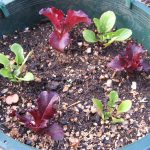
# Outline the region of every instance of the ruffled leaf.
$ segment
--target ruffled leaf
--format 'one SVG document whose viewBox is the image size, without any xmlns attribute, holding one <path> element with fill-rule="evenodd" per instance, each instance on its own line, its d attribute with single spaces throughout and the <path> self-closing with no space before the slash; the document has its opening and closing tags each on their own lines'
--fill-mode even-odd
<svg viewBox="0 0 150 150">
<path fill-rule="evenodd" d="M 111 68 L 117 70 L 115 71 L 120 71 L 124 69 L 123 66 L 122 61 L 121 63 L 120 58 L 121 57 L 117 56 L 109 63 L 108 64 L 107 66 Z"/>
<path fill-rule="evenodd" d="M 79 10 L 80 11 L 69 10 L 67 13 L 66 19 L 62 11 L 57 9 L 53 7 L 52 8 L 42 9 L 40 10 L 39 14 L 48 17 L 50 21 L 51 21 L 54 26 L 54 31 L 51 33 L 49 41 L 51 46 L 55 49 L 59 51 L 60 52 L 64 52 L 64 50 L 69 44 L 70 40 L 69 33 L 77 24 L 82 23 L 90 24 L 91 22 L 91 21 L 88 17 L 84 12 Z"/>
<path fill-rule="evenodd" d="M 44 15 L 44 16 L 49 18 L 49 19 L 52 23 L 54 26 L 55 30 L 58 30 L 56 31 L 61 33 L 63 28 L 63 23 L 65 18 L 64 17 L 64 13 L 60 10 L 59 10 L 54 7 L 50 7 L 52 8 L 45 8 L 40 10 L 39 13 L 40 15 Z"/>
<path fill-rule="evenodd" d="M 66 33 L 62 35 L 60 35 L 55 31 L 51 33 L 50 37 L 49 42 L 52 47 L 60 52 L 64 52 L 64 50 L 66 47 L 70 42 L 69 33 Z"/>
<path fill-rule="evenodd" d="M 38 108 L 38 110 L 40 114 L 42 117 L 42 119 L 49 119 L 53 117 L 56 112 L 56 109 L 55 104 L 60 101 L 60 99 L 59 95 L 55 92 L 50 92 L 45 91 L 41 92 L 37 100 Z"/>
<path fill-rule="evenodd" d="M 111 68 L 116 70 L 117 71 L 126 70 L 127 72 L 140 71 L 144 70 L 145 71 L 149 71 L 150 69 L 150 65 L 148 63 L 144 63 L 142 56 L 142 55 L 144 52 L 144 51 L 143 47 L 134 43 L 129 42 L 125 50 L 122 52 L 111 61 L 108 65 L 108 67 L 112 67 Z"/>
<path fill-rule="evenodd" d="M 89 25 L 91 24 L 91 19 L 89 19 L 87 15 L 82 11 L 81 10 L 77 11 L 72 10 L 68 10 L 66 19 L 64 24 L 65 24 L 64 28 L 65 26 L 65 32 L 70 32 L 74 27 L 80 23 L 85 23 Z"/>
<path fill-rule="evenodd" d="M 56 123 L 53 124 L 44 132 L 49 135 L 50 135 L 53 140 L 58 141 L 63 139 L 64 137 L 64 133 L 62 128 Z"/>
<path fill-rule="evenodd" d="M 143 61 L 142 63 L 143 69 L 145 72 L 149 72 L 150 70 L 150 64 L 146 63 L 148 62 Z"/>
<path fill-rule="evenodd" d="M 55 105 L 60 99 L 57 93 L 53 92 L 50 92 L 45 91 L 41 92 L 37 100 L 37 108 L 29 110 L 22 114 L 15 111 L 14 113 L 13 111 L 13 116 L 16 116 L 20 121 L 24 123 L 26 127 L 31 129 L 36 132 L 43 133 L 45 133 L 49 135 L 55 140 L 61 140 L 64 136 L 63 131 L 61 127 L 58 126 L 60 125 L 54 124 L 50 125 L 50 119 L 54 117 L 54 115 L 56 112 L 56 107 Z"/>
</svg>

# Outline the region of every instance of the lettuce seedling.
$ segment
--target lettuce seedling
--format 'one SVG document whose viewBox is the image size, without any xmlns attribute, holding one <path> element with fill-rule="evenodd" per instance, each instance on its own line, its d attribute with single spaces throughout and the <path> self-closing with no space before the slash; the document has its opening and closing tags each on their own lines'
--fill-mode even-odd
<svg viewBox="0 0 150 150">
<path fill-rule="evenodd" d="M 103 102 L 98 99 L 94 98 L 92 99 L 93 103 L 97 110 L 97 112 L 105 122 L 106 120 L 110 119 L 112 120 L 112 123 L 120 123 L 124 122 L 124 119 L 119 117 L 121 114 L 126 112 L 130 110 L 132 106 L 132 101 L 130 100 L 126 100 L 122 101 L 120 105 L 118 106 L 117 104 L 119 97 L 117 92 L 115 91 L 111 91 L 109 95 L 109 100 L 106 107 L 106 112 L 102 103 Z"/>
<path fill-rule="evenodd" d="M 15 110 L 12 114 L 12 116 L 16 116 L 21 122 L 23 122 L 26 127 L 31 129 L 36 132 L 42 134 L 46 134 L 50 136 L 51 136 L 51 138 L 57 141 L 60 140 L 62 140 L 64 136 L 63 130 L 57 123 L 53 123 L 52 119 L 54 118 L 54 114 L 56 113 L 56 102 L 57 104 L 60 100 L 60 98 L 58 94 L 54 92 L 50 92 L 44 91 L 40 93 L 37 99 L 37 108 L 31 109 L 32 110 L 27 110 L 25 114 L 19 113 L 16 111 Z"/>
<path fill-rule="evenodd" d="M 114 42 L 119 41 L 117 42 L 121 42 L 128 39 L 132 34 L 132 31 L 130 29 L 124 28 L 119 29 L 115 31 L 112 31 L 113 28 L 115 24 L 116 20 L 116 15 L 111 11 L 107 11 L 101 15 L 100 19 L 96 18 L 93 19 L 95 25 L 97 29 L 97 33 L 94 32 L 90 30 L 87 30 L 87 29 L 83 31 L 83 36 L 86 41 L 90 43 L 94 43 L 99 41 L 105 44 L 103 45 L 106 47 L 113 43 Z"/>
<path fill-rule="evenodd" d="M 54 30 L 50 35 L 49 42 L 51 46 L 55 49 L 60 52 L 64 52 L 64 49 L 69 45 L 70 41 L 69 33 L 74 27 L 80 23 L 85 23 L 89 25 L 90 23 L 91 25 L 91 21 L 86 14 L 82 11 L 81 10 L 77 11 L 72 10 L 68 10 L 66 17 L 65 17 L 63 12 L 62 11 L 55 8 L 56 7 L 50 7 L 52 8 L 41 9 L 39 13 L 41 15 L 43 15 L 49 18 L 49 19 L 52 23 L 54 26 Z"/>
<path fill-rule="evenodd" d="M 145 51 L 144 51 L 143 47 L 132 42 L 128 42 L 127 46 L 122 53 L 121 51 L 120 54 L 113 59 L 108 65 L 108 67 L 110 67 L 115 70 L 117 71 L 121 71 L 126 70 L 124 71 L 129 72 L 131 73 L 135 71 L 142 71 L 142 70 L 147 72 L 150 71 L 150 64 L 146 63 L 143 59 L 142 56 Z"/>
<path fill-rule="evenodd" d="M 26 57 L 25 59 L 24 55 L 24 51 L 21 45 L 20 45 L 16 43 L 14 43 L 14 44 L 10 46 L 11 51 L 15 54 L 15 60 L 11 61 L 3 54 L 0 54 L 0 65 L 1 63 L 3 67 L 0 70 L 0 75 L 4 77 L 9 79 L 10 80 L 15 82 L 26 81 L 30 81 L 34 80 L 34 77 L 32 73 L 31 72 L 27 72 L 24 77 L 19 76 L 22 74 L 25 64 L 29 57 L 32 53 L 32 51 L 30 52 L 29 53 Z"/>
</svg>

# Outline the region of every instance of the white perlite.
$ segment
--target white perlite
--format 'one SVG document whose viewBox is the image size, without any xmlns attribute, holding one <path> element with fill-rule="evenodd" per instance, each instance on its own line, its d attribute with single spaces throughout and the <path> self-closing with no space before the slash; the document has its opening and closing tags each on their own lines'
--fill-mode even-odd
<svg viewBox="0 0 150 150">
<path fill-rule="evenodd" d="M 89 54 L 91 53 L 91 47 L 87 48 L 86 52 Z"/>
<path fill-rule="evenodd" d="M 108 81 L 107 79 L 106 86 L 108 87 L 112 87 L 112 80 L 110 78 Z"/>
<path fill-rule="evenodd" d="M 132 82 L 131 88 L 132 90 L 136 90 L 137 86 L 137 83 L 136 82 Z"/>
</svg>

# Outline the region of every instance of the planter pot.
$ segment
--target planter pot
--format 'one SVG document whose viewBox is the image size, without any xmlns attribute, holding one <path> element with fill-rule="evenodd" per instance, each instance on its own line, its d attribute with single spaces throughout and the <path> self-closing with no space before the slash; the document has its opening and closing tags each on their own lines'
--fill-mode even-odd
<svg viewBox="0 0 150 150">
<path fill-rule="evenodd" d="M 118 150 L 149 150 L 150 148 L 150 135 L 148 135 L 146 136 L 140 140 L 136 141 L 135 143 L 131 144 L 128 145 L 123 148 L 122 148 Z"/>
<path fill-rule="evenodd" d="M 36 150 L 36 149 L 21 143 L 13 139 L 8 136 L 7 136 L 3 133 L 0 131 L 0 149 L 3 150 L 22 150 L 20 149 L 25 150 Z"/>
<path fill-rule="evenodd" d="M 84 11 L 91 17 L 99 17 L 102 12 L 109 10 L 113 10 L 117 16 L 118 20 L 117 21 L 117 27 L 127 27 L 133 30 L 133 37 L 141 43 L 150 51 L 150 43 L 149 45 L 150 37 L 150 8 L 149 8 L 135 0 L 78 0 L 62 0 L 64 1 L 56 0 L 4 0 L 0 0 L 0 36 L 13 33 L 16 30 L 20 30 L 26 28 L 24 27 L 33 26 L 39 22 L 42 18 L 38 13 L 41 8 L 54 6 L 61 9 L 65 11 L 69 9 L 73 9 L 78 10 L 80 9 Z M 34 148 L 27 146 L 16 141 L 0 132 L 0 148 L 7 150 L 21 150 L 19 149 L 27 150 L 34 149 Z M 121 150 L 146 150 L 150 149 L 150 135 L 147 135 L 146 137 L 132 144 L 126 146 Z"/>
<path fill-rule="evenodd" d="M 22 29 L 28 26 L 32 26 L 37 23 L 38 23 L 41 18 L 42 17 L 38 15 L 39 10 L 44 7 L 51 6 L 55 6 L 61 9 L 66 10 L 69 8 L 76 9 L 81 9 L 87 13 L 88 13 L 90 17 L 99 17 L 102 12 L 109 10 L 113 10 L 117 16 L 118 17 L 117 26 L 120 27 L 127 27 L 132 29 L 133 31 L 133 37 L 141 43 L 150 51 L 150 43 L 149 45 L 150 37 L 150 8 L 149 8 L 137 1 L 133 0 L 93 0 L 95 1 L 89 0 L 65 0 L 61 1 L 57 0 L 31 0 L 33 1 L 27 0 L 0 0 L 0 9 L 1 9 L 3 13 L 3 18 L 1 14 L 0 23 L 0 35 L 11 33 L 15 30 L 18 29 Z"/>
</svg>

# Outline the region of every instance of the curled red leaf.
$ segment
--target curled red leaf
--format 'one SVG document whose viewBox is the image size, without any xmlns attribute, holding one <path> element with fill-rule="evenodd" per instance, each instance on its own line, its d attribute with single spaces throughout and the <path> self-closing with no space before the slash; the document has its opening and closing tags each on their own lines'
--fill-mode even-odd
<svg viewBox="0 0 150 150">
<path fill-rule="evenodd" d="M 49 18 L 49 19 L 52 23 L 54 26 L 54 31 L 51 33 L 49 41 L 51 46 L 55 49 L 61 52 L 64 52 L 64 49 L 69 45 L 70 41 L 69 33 L 74 27 L 80 23 L 85 23 L 89 25 L 90 23 L 91 25 L 91 21 L 86 14 L 82 11 L 81 10 L 77 11 L 72 10 L 68 10 L 66 17 L 64 17 L 64 13 L 60 10 L 59 10 L 54 7 L 50 7 L 52 8 L 41 9 L 39 13 L 41 15 L 43 15 Z"/>
<path fill-rule="evenodd" d="M 61 35 L 57 33 L 59 32 L 53 31 L 50 36 L 49 41 L 52 47 L 57 50 L 61 52 L 63 52 L 65 48 L 70 42 L 69 33 L 66 33 L 62 35 L 64 36 L 59 36 Z"/>
<path fill-rule="evenodd" d="M 26 127 L 31 129 L 36 132 L 43 133 L 45 133 L 49 135 L 55 140 L 59 140 L 63 139 L 64 135 L 63 133 L 63 129 L 59 126 L 59 128 L 57 124 L 57 128 L 52 128 L 57 130 L 59 131 L 53 131 L 52 134 L 50 134 L 49 129 L 52 129 L 50 128 L 54 126 L 52 125 L 54 124 L 50 125 L 50 119 L 52 119 L 53 118 L 55 113 L 56 113 L 56 103 L 60 101 L 60 98 L 58 94 L 54 92 L 50 92 L 44 91 L 43 92 L 42 91 L 38 97 L 37 102 L 37 108 L 26 111 L 26 113 L 19 113 L 15 111 L 15 112 L 13 110 L 13 115 L 16 114 L 15 115 L 20 121 L 24 123 Z"/>
<path fill-rule="evenodd" d="M 46 132 L 46 134 L 50 135 L 52 138 L 53 139 L 56 141 L 61 140 L 63 139 L 64 133 L 61 127 L 56 123 L 53 124 L 48 128 L 47 129 L 45 132 Z M 62 137 L 62 135 L 63 135 L 63 136 Z"/>
<path fill-rule="evenodd" d="M 68 10 L 66 18 L 64 23 L 65 31 L 66 32 L 70 32 L 72 29 L 73 28 L 80 23 L 86 23 L 88 25 L 92 24 L 91 23 L 91 21 L 86 14 L 82 11 L 81 10 L 77 11 L 72 10 Z"/>
<path fill-rule="evenodd" d="M 59 32 L 62 32 L 62 28 L 65 17 L 64 19 L 64 13 L 60 10 L 59 10 L 54 7 L 50 7 L 52 8 L 45 8 L 40 10 L 39 13 L 40 15 L 44 15 L 44 16 L 48 17 L 48 18 L 52 23 L 53 24 L 55 29 Z"/>
<path fill-rule="evenodd" d="M 140 71 L 144 70 L 145 71 L 150 71 L 150 64 L 149 64 L 145 62 L 144 61 L 142 57 L 144 52 L 144 51 L 143 47 L 134 43 L 130 42 L 129 42 L 125 50 L 122 52 L 117 56 L 109 63 L 108 62 L 108 67 L 112 67 L 110 68 L 117 70 L 115 71 L 120 71 L 124 70 L 128 72 Z"/>
</svg>

